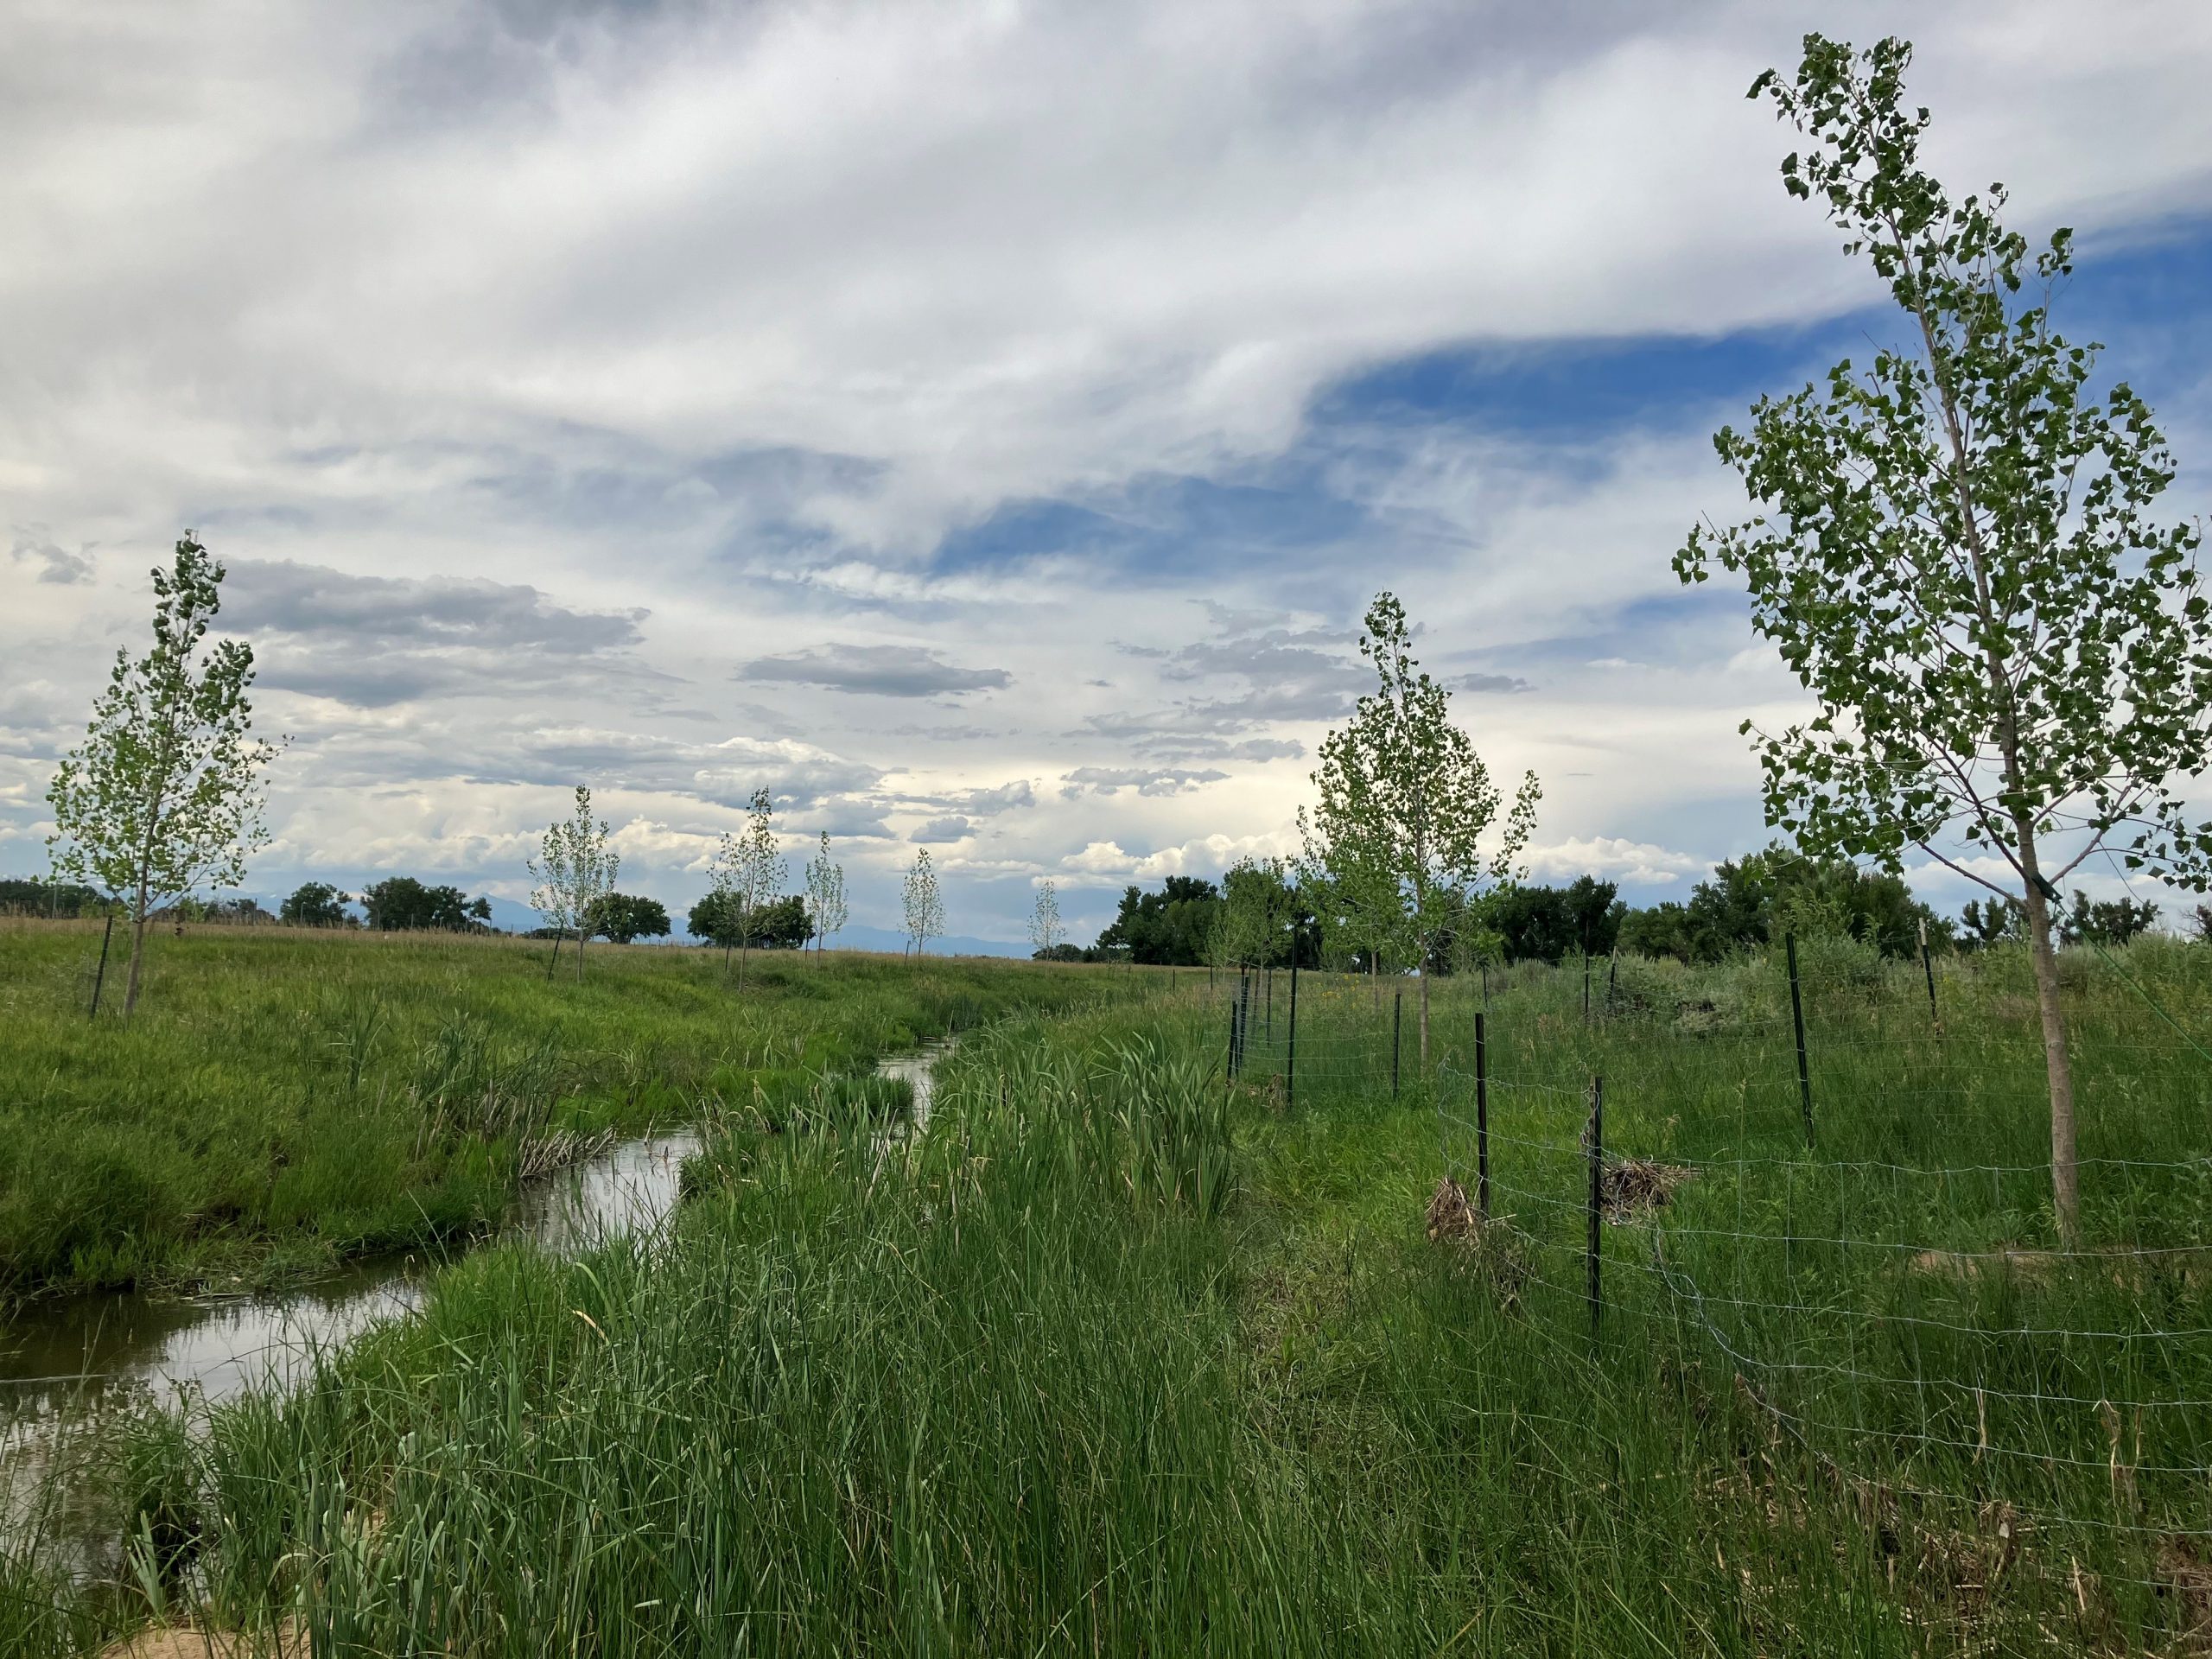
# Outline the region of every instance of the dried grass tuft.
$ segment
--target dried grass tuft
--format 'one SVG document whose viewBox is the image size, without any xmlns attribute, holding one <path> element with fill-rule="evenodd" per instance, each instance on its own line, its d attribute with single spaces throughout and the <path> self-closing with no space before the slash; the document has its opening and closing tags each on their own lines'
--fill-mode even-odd
<svg viewBox="0 0 2212 1659">
<path fill-rule="evenodd" d="M 1600 1174 L 1600 1196 L 1603 1212 L 1611 1225 L 1625 1225 L 1671 1204 L 1675 1190 L 1697 1178 L 1696 1170 L 1649 1160 L 1625 1158 L 1608 1161 Z"/>
<path fill-rule="evenodd" d="M 1483 1224 L 1465 1188 L 1456 1180 L 1448 1176 L 1441 1178 L 1428 1203 L 1426 1214 L 1426 1235 L 1431 1242 L 1475 1238 L 1481 1233 Z"/>
</svg>

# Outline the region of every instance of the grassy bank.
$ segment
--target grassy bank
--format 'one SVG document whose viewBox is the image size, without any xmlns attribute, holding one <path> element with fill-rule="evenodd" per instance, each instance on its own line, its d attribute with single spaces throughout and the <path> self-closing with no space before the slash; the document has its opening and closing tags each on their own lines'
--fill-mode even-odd
<svg viewBox="0 0 2212 1659">
<path fill-rule="evenodd" d="M 1916 978 L 1836 957 L 1807 1001 L 1818 1141 L 1805 1147 L 1786 981 L 1765 961 L 1700 974 L 1627 968 L 1586 1024 L 1578 970 L 1502 976 L 1485 1009 L 1496 1213 L 1488 1227 L 1425 1224 L 1440 1175 L 1473 1173 L 1465 1065 L 1476 986 L 1438 995 L 1435 1077 L 1407 1061 L 1392 1095 L 1390 995 L 1348 982 L 1304 982 L 1294 1096 L 1283 1000 L 1262 1008 L 1239 1089 L 1222 1086 L 1225 1006 L 1200 999 L 994 1026 L 946 1064 L 929 1134 L 887 1150 L 870 1131 L 767 1135 L 730 1123 L 697 1163 L 675 1237 L 567 1263 L 502 1246 L 448 1271 L 423 1319 L 377 1332 L 295 1394 L 216 1407 L 194 1437 L 159 1414 L 115 1429 L 99 1501 L 134 1546 L 121 1588 L 73 1592 L 17 1572 L 18 1646 L 44 1652 L 184 1603 L 226 1630 L 305 1626 L 323 1652 L 1725 1654 L 2185 1652 L 2210 1618 L 2206 1278 L 2187 1253 L 2204 1216 L 2202 1063 L 2101 963 L 2069 967 L 2095 1135 L 2096 1247 L 2073 1263 L 2031 1255 L 2049 1213 L 2031 1177 L 2041 1121 L 2021 1090 L 2034 1053 L 2005 961 L 1947 973 L 1938 1033 Z M 1602 1325 L 1593 1341 L 1584 1294 L 1586 1082 L 1608 1077 Z M 2192 1029 L 2207 1007 L 2200 956 L 2144 948 L 2120 964 Z M 1665 1203 L 1618 1180 L 1622 1152 L 1675 1173 Z"/>
<path fill-rule="evenodd" d="M 497 1220 L 521 1173 L 602 1133 L 696 1119 L 1019 1007 L 1056 1007 L 1143 988 L 1126 976 L 974 960 L 924 963 L 834 952 L 822 962 L 756 953 L 741 995 L 715 952 L 595 948 L 583 981 L 547 976 L 547 947 L 499 939 L 204 928 L 156 938 L 145 996 L 133 1020 L 84 1013 L 99 941 L 93 926 L 20 920 L 0 923 L 0 1294 L 162 1282 L 254 1282 L 360 1254 L 427 1246 Z"/>
</svg>

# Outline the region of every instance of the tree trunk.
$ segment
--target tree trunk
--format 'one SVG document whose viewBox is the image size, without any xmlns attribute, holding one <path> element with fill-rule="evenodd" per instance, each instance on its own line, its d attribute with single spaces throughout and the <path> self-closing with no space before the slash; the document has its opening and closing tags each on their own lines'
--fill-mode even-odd
<svg viewBox="0 0 2212 1659">
<path fill-rule="evenodd" d="M 126 1022 L 133 1013 L 140 989 L 148 922 L 146 909 L 148 899 L 145 883 L 142 880 L 134 913 L 131 962 L 127 982 L 124 1015 Z"/>
<path fill-rule="evenodd" d="M 2079 1238 L 2079 1198 L 2073 1091 L 2060 1003 L 2056 962 L 2051 944 L 2050 907 L 2042 886 L 2034 836 L 2034 813 L 2016 809 L 2011 813 L 2018 842 L 2049 1081 L 2055 1210 L 2062 1244 L 2071 1249 Z M 1992 638 L 1983 647 L 1986 670 L 1998 714 L 1998 739 L 2007 791 L 2018 800 L 2023 790 L 2019 726 L 2012 682 L 1995 642 L 1993 588 L 1976 503 L 1976 483 L 1955 392 L 1941 366 L 1945 360 L 1923 301 L 1912 305 L 1932 365 L 1950 454 L 1949 473 L 1956 492 L 1961 531 L 1974 579 L 1978 616 Z M 1905 256 L 1905 267 L 1917 284 L 1922 276 L 1892 219 L 1891 245 Z"/>
<path fill-rule="evenodd" d="M 744 988 L 747 961 L 749 951 L 749 938 L 741 940 L 738 957 L 738 988 L 741 993 Z"/>
<path fill-rule="evenodd" d="M 2080 1237 L 2079 1170 L 2076 1152 L 2075 1105 L 2066 1035 L 2063 1020 L 2057 965 L 2051 937 L 2051 918 L 2048 901 L 2042 887 L 2031 824 L 2018 821 L 2031 947 L 2050 1090 L 2051 1162 L 2056 1217 L 2061 1244 L 2069 1249 L 2077 1247 Z"/>
<path fill-rule="evenodd" d="M 1430 976 L 1427 969 L 1424 950 L 1424 968 L 1420 976 L 1418 1006 L 1419 1054 L 1421 1074 L 1425 1077 L 1427 1073 L 1429 1046 L 1429 986 Z"/>
<path fill-rule="evenodd" d="M 587 934 L 585 927 L 580 923 L 577 950 L 575 954 L 578 981 L 581 984 L 583 979 L 584 963 L 584 954 Z"/>
</svg>

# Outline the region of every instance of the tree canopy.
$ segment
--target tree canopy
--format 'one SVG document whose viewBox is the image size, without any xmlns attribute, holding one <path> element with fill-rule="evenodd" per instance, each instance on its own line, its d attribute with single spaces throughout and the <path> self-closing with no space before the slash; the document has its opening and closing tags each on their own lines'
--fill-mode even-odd
<svg viewBox="0 0 2212 1659">
<path fill-rule="evenodd" d="M 1500 955 L 1507 962 L 1535 960 L 1556 963 L 1570 954 L 1605 955 L 1613 951 L 1628 907 L 1618 899 L 1618 885 L 1584 874 L 1565 887 L 1523 885 L 1504 886 L 1489 895 L 1474 911 L 1475 920 L 1497 936 Z"/>
<path fill-rule="evenodd" d="M 301 885 L 280 905 L 280 919 L 294 925 L 324 927 L 340 927 L 353 925 L 347 907 L 350 896 L 328 882 L 309 881 Z"/>
<path fill-rule="evenodd" d="M 1617 948 L 1627 952 L 1711 963 L 1735 950 L 1764 944 L 1783 934 L 1847 936 L 1873 945 L 1887 957 L 1904 958 L 1916 955 L 1923 925 L 1934 946 L 1948 948 L 1954 925 L 1915 898 L 1901 874 L 1859 866 L 1846 859 L 1814 857 L 1777 843 L 1722 865 L 1694 888 L 1688 899 L 1627 912 L 1622 917 Z"/>
<path fill-rule="evenodd" d="M 803 898 L 796 894 L 767 898 L 747 912 L 747 941 L 750 949 L 781 950 L 799 948 L 817 935 L 817 926 Z M 731 894 L 710 891 L 689 910 L 686 932 L 702 943 L 727 950 L 739 942 L 740 918 Z"/>
<path fill-rule="evenodd" d="M 605 938 L 615 944 L 626 944 L 645 938 L 664 938 L 671 932 L 671 919 L 663 903 L 649 897 L 610 892 L 594 898 L 586 912 L 586 930 L 591 936 Z"/>
<path fill-rule="evenodd" d="M 1170 875 L 1159 890 L 1148 892 L 1134 884 L 1125 889 L 1115 920 L 1098 934 L 1097 947 L 1104 950 L 1126 950 L 1134 963 L 1148 965 L 1204 966 L 1218 927 L 1222 902 L 1220 891 L 1212 881 L 1199 877 Z"/>
<path fill-rule="evenodd" d="M 359 899 L 367 914 L 367 926 L 373 931 L 482 931 L 490 919 L 490 906 L 487 899 L 469 899 L 462 889 L 449 885 L 429 886 L 412 877 L 396 875 L 365 888 Z"/>
</svg>

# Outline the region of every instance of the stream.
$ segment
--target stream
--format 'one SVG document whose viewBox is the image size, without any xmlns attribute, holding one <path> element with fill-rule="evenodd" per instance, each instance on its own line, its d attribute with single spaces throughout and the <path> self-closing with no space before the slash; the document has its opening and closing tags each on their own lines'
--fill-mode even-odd
<svg viewBox="0 0 2212 1659">
<path fill-rule="evenodd" d="M 33 1304 L 11 1320 L 0 1341 L 0 1535 L 24 1498 L 22 1476 L 33 1474 L 67 1425 L 111 1406 L 146 1398 L 161 1404 L 220 1400 L 256 1387 L 282 1387 L 298 1371 L 371 1325 L 421 1306 L 429 1262 L 404 1255 L 364 1261 L 302 1288 L 266 1295 L 176 1297 L 134 1292 L 79 1296 Z M 518 1198 L 507 1224 L 487 1238 L 531 1237 L 556 1254 L 575 1255 L 609 1237 L 646 1233 L 660 1226 L 677 1206 L 683 1162 L 702 1144 L 697 1133 L 684 1131 L 633 1139 L 529 1185 Z M 899 1132 L 914 1134 L 928 1119 L 935 1065 L 948 1043 L 880 1060 L 876 1071 L 912 1084 L 914 1104 Z"/>
</svg>

